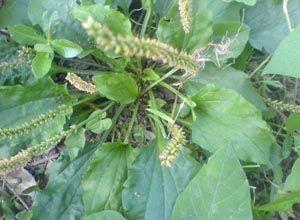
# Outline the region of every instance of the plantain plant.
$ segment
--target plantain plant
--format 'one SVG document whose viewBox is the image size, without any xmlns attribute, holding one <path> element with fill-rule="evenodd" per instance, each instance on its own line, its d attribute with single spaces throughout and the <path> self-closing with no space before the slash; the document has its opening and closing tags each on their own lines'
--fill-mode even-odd
<svg viewBox="0 0 300 220">
<path fill-rule="evenodd" d="M 287 61 L 283 55 L 285 50 L 291 51 L 300 32 L 296 29 L 288 34 L 285 18 L 295 17 L 295 21 L 300 21 L 292 10 L 300 10 L 299 6 L 291 4 L 291 13 L 279 15 L 282 22 L 277 26 L 283 31 L 270 30 L 277 38 L 266 42 L 261 36 L 267 34 L 258 28 L 259 24 L 253 22 L 254 16 L 261 16 L 273 26 L 274 18 L 265 18 L 260 8 L 272 8 L 273 12 L 282 10 L 282 4 L 251 0 L 228 1 L 206 0 L 144 0 L 140 1 L 54 0 L 12 0 L 5 3 L 0 10 L 0 85 L 0 178 L 2 185 L 0 210 L 5 219 L 126 219 L 130 220 L 149 219 L 270 219 L 275 215 L 284 219 L 291 213 L 293 204 L 300 202 L 299 158 L 290 172 L 281 167 L 282 161 L 294 162 L 299 142 L 299 110 L 296 82 L 294 103 L 279 101 L 280 95 L 274 95 L 275 77 L 281 70 L 277 64 L 292 65 L 298 70 L 290 68 L 284 70 L 285 77 L 300 77 L 294 73 L 300 70 L 297 62 Z M 11 179 L 21 172 L 30 173 L 37 182 L 25 192 L 17 193 L 13 188 Z M 262 56 L 268 53 L 269 57 L 252 67 L 254 53 Z M 282 125 L 273 121 L 290 115 Z M 266 68 L 268 75 L 262 75 L 261 70 L 271 58 Z M 288 176 L 285 182 L 282 176 Z"/>
</svg>

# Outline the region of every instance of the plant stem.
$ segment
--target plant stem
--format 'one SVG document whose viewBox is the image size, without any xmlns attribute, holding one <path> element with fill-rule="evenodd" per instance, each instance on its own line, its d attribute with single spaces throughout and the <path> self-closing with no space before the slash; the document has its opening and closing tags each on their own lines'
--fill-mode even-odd
<svg viewBox="0 0 300 220">
<path fill-rule="evenodd" d="M 129 138 L 131 134 L 131 132 L 133 128 L 137 115 L 139 107 L 139 103 L 140 104 L 138 101 L 134 109 L 131 120 L 129 124 L 129 126 L 125 135 L 124 144 L 128 144 L 129 142 Z"/>
<path fill-rule="evenodd" d="M 146 32 L 147 27 L 152 13 L 152 7 L 149 7 L 147 11 L 146 12 L 146 13 L 143 23 L 141 31 L 141 37 L 144 37 Z"/>
<path fill-rule="evenodd" d="M 169 77 L 173 74 L 179 69 L 175 68 L 173 69 L 167 73 L 162 77 L 150 85 L 143 91 L 141 95 L 144 95 L 146 93 L 155 86 L 164 80 Z"/>
<path fill-rule="evenodd" d="M 104 132 L 104 133 L 101 137 L 101 139 L 99 143 L 99 147 L 100 146 L 104 143 L 114 127 L 115 127 L 117 120 L 121 114 L 124 109 L 126 105 L 123 104 L 119 106 L 115 113 L 113 118 L 112 119 L 112 123 L 111 128 Z"/>
<path fill-rule="evenodd" d="M 268 56 L 255 70 L 248 76 L 248 78 L 252 78 L 266 63 L 270 60 L 271 56 L 272 55 Z"/>
<path fill-rule="evenodd" d="M 174 88 L 168 84 L 164 82 L 160 82 L 160 85 L 164 87 L 172 92 L 177 96 L 180 98 L 188 105 L 192 108 L 196 107 L 195 106 L 195 105 L 189 98 L 185 96 Z"/>
<path fill-rule="evenodd" d="M 76 125 L 75 130 L 83 126 L 89 122 L 90 121 L 94 119 L 94 117 L 90 118 L 89 118 Z M 105 112 L 106 111 L 110 108 L 116 103 L 112 102 L 110 104 L 103 109 L 102 108 L 101 112 Z"/>
<path fill-rule="evenodd" d="M 99 98 L 99 96 L 97 95 L 90 95 L 82 99 L 73 105 L 76 106 L 89 101 L 93 101 Z"/>
</svg>

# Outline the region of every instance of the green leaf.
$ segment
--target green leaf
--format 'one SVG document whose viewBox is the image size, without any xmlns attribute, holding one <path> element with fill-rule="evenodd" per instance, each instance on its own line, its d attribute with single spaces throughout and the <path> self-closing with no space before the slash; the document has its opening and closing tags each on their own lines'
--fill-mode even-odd
<svg viewBox="0 0 300 220">
<path fill-rule="evenodd" d="M 168 14 L 169 11 L 176 2 L 175 0 L 156 0 L 154 5 L 155 9 L 155 11 L 161 16 L 159 17 L 163 17 Z"/>
<path fill-rule="evenodd" d="M 0 85 L 8 85 L 23 84 L 30 81 L 33 81 L 34 79 L 33 73 L 31 71 L 31 60 L 33 59 L 33 55 L 20 56 L 19 52 L 23 49 L 22 48 L 21 46 L 16 46 L 13 42 L 9 43 L 4 40 L 5 39 L 0 38 Z"/>
<path fill-rule="evenodd" d="M 123 196 L 123 206 L 125 210 L 125 215 L 128 219 L 163 220 L 171 219 L 172 210 L 176 199 L 179 194 L 187 185 L 194 175 L 198 170 L 198 163 L 193 158 L 189 156 L 190 151 L 184 148 L 174 163 L 171 168 L 163 167 L 161 166 L 159 158 L 159 150 L 154 141 L 148 147 L 140 149 L 140 153 L 134 162 L 128 174 L 128 178 L 124 185 Z"/>
<path fill-rule="evenodd" d="M 94 153 L 93 158 L 94 158 L 83 178 L 82 185 L 84 189 L 84 193 L 83 198 L 85 208 L 85 212 L 87 215 L 104 210 L 121 210 L 122 208 L 121 196 L 123 184 L 127 177 L 127 160 L 126 158 L 130 151 L 127 146 L 119 142 L 115 143 L 109 143 L 105 144 Z"/>
<path fill-rule="evenodd" d="M 49 71 L 51 69 L 52 61 L 54 57 L 53 53 L 43 52 L 37 52 L 35 57 L 32 62 L 32 70 L 36 78 L 39 78 L 37 79 L 44 77 Z"/>
<path fill-rule="evenodd" d="M 247 5 L 252 6 L 256 4 L 256 0 L 222 0 L 225 2 L 230 2 L 234 1 L 243 3 Z"/>
<path fill-rule="evenodd" d="M 82 52 L 82 48 L 78 45 L 68 40 L 64 39 L 57 39 L 59 40 L 55 40 L 51 41 L 51 45 L 53 48 L 55 52 L 56 52 L 65 58 L 71 58 L 75 57 Z"/>
<path fill-rule="evenodd" d="M 39 43 L 34 45 L 34 49 L 38 52 L 53 53 L 54 53 L 53 49 L 47 44 L 43 44 Z"/>
<path fill-rule="evenodd" d="M 88 46 L 89 44 L 88 37 L 84 29 L 81 27 L 81 23 L 74 18 L 71 13 L 74 8 L 78 6 L 77 0 L 63 0 L 65 1 L 57 0 L 29 0 L 28 9 L 28 14 L 31 21 L 33 25 L 39 25 L 43 30 L 45 34 L 53 39 L 66 39 L 76 43 L 82 46 Z"/>
<path fill-rule="evenodd" d="M 8 29 L 9 31 L 12 35 L 13 40 L 20 44 L 27 45 L 33 45 L 37 43 L 45 43 L 46 41 L 43 37 L 36 32 L 34 28 L 28 26 L 22 25 L 16 25 L 14 26 L 9 26 Z"/>
<path fill-rule="evenodd" d="M 74 17 L 81 21 L 85 21 L 90 14 L 97 22 L 98 22 L 102 25 L 104 25 L 108 27 L 115 35 L 121 35 L 125 36 L 132 35 L 131 30 L 131 24 L 128 18 L 126 17 L 121 13 L 116 10 L 112 9 L 108 6 L 107 6 L 100 4 L 96 4 L 94 5 L 86 6 L 82 6 L 74 9 L 73 12 Z"/>
<path fill-rule="evenodd" d="M 30 25 L 30 21 L 28 17 L 27 10 L 28 4 L 28 0 L 11 0 L 6 2 L 5 2 L 0 11 L 0 27 L 1 29 L 9 26 L 20 24 Z"/>
<path fill-rule="evenodd" d="M 264 74 L 276 74 L 293 77 L 300 78 L 300 61 L 299 63 L 300 55 L 300 47 L 299 43 L 300 33 L 300 28 L 297 28 L 286 37 L 280 44 L 275 51 L 270 61 L 264 70 Z"/>
<path fill-rule="evenodd" d="M 70 134 L 66 139 L 64 143 L 68 148 L 70 157 L 71 159 L 72 160 L 77 157 L 78 154 L 80 150 L 81 150 L 84 148 L 86 140 L 85 135 L 85 129 L 83 128 L 79 128 L 79 129 Z"/>
<path fill-rule="evenodd" d="M 25 149 L 30 146 L 38 143 L 62 131 L 66 116 L 71 115 L 71 107 L 72 103 L 65 86 L 55 84 L 52 80 L 45 78 L 45 79 L 38 81 L 32 85 L 23 87 L 21 86 L 6 86 L 0 87 L 0 154 L 2 158 L 7 158 L 16 154 L 22 149 Z M 46 115 L 53 111 L 57 113 L 51 117 L 32 124 L 30 123 L 37 119 L 42 115 Z M 9 129 L 12 128 L 18 129 L 19 132 L 14 135 L 3 135 L 3 129 Z M 66 105 L 70 110 L 58 110 L 61 105 Z M 25 125 L 32 125 L 24 129 L 19 129 Z"/>
<path fill-rule="evenodd" d="M 120 213 L 112 210 L 104 210 L 106 211 L 102 211 L 100 212 L 94 213 L 83 218 L 83 220 L 126 220 Z"/>
<path fill-rule="evenodd" d="M 218 88 L 226 88 L 234 90 L 241 95 L 259 109 L 262 110 L 266 110 L 266 106 L 260 95 L 258 93 L 256 89 L 252 86 L 251 82 L 248 77 L 248 75 L 241 71 L 235 69 L 231 67 L 223 68 L 218 68 L 214 65 L 208 64 L 202 72 L 189 80 L 186 85 L 186 90 L 189 95 L 192 96 L 199 92 L 199 90 L 207 84 L 214 84 Z"/>
<path fill-rule="evenodd" d="M 206 5 L 206 0 L 193 0 L 193 5 L 189 7 L 191 7 L 193 11 L 192 22 L 190 31 L 185 37 L 185 33 L 182 27 L 180 13 L 179 15 L 178 5 L 174 4 L 167 16 L 160 20 L 156 34 L 159 40 L 172 46 L 180 50 L 182 49 L 186 49 L 186 51 L 191 52 L 199 48 L 208 42 L 212 33 L 212 28 L 211 17 Z"/>
<path fill-rule="evenodd" d="M 297 203 L 300 203 L 300 191 L 296 191 L 298 192 L 294 192 L 286 194 L 272 202 L 261 206 L 256 208 L 257 210 L 266 211 L 287 211 L 292 211 L 292 206 Z"/>
<path fill-rule="evenodd" d="M 207 4 L 209 9 L 211 10 L 214 23 L 234 22 L 240 22 L 240 11 L 243 7 L 242 8 L 243 5 L 235 2 L 227 3 L 224 2 L 219 0 L 207 0 Z"/>
<path fill-rule="evenodd" d="M 289 132 L 293 132 L 299 130 L 300 130 L 300 114 L 291 114 L 288 118 L 286 122 L 286 130 Z"/>
<path fill-rule="evenodd" d="M 195 109 L 197 119 L 192 128 L 192 141 L 201 147 L 212 152 L 216 152 L 219 148 L 232 146 L 241 160 L 254 162 L 264 164 L 269 164 L 270 152 L 271 147 L 275 140 L 270 130 L 265 121 L 262 120 L 261 113 L 251 104 L 238 94 L 232 90 L 223 88 L 219 89 L 212 86 L 208 85 L 191 98 L 198 105 Z"/>
<path fill-rule="evenodd" d="M 135 101 L 138 95 L 138 88 L 137 84 L 133 78 L 127 74 L 121 73 L 101 73 L 103 74 L 99 75 L 93 77 L 93 81 L 95 84 L 99 92 L 106 97 L 112 100 L 119 102 L 123 104 L 127 104 L 132 102 Z"/>
<path fill-rule="evenodd" d="M 112 122 L 111 119 L 107 118 L 105 119 L 99 120 L 95 119 L 88 122 L 86 126 L 86 128 L 97 134 L 101 134 L 103 132 L 107 130 L 112 126 Z"/>
<path fill-rule="evenodd" d="M 50 167 L 50 171 L 48 171 L 50 174 L 49 181 L 45 189 L 42 190 L 37 193 L 34 200 L 33 215 L 32 220 L 37 220 L 41 219 L 54 220 L 61 219 L 59 220 L 79 219 L 83 215 L 84 209 L 82 202 L 82 197 L 83 191 L 81 185 L 82 176 L 86 170 L 90 160 L 91 154 L 93 152 L 92 150 L 79 156 L 73 161 L 69 161 L 68 158 L 63 158 Z M 92 149 L 92 146 L 89 146 L 89 149 Z"/>
<path fill-rule="evenodd" d="M 250 42 L 253 47 L 259 50 L 265 50 L 269 53 L 273 53 L 278 46 L 281 41 L 289 34 L 289 30 L 282 7 L 282 1 L 275 1 L 257 0 L 256 6 L 252 7 L 248 7 L 245 12 L 245 22 L 251 29 Z M 296 27 L 300 22 L 300 0 L 294 0 L 288 2 L 288 13 L 293 26 Z"/>
<path fill-rule="evenodd" d="M 289 191 L 300 191 L 300 158 L 298 158 L 295 162 L 293 166 L 292 170 L 290 174 L 287 178 L 284 185 L 284 190 Z"/>
<path fill-rule="evenodd" d="M 202 168 L 194 178 L 180 195 L 176 201 L 173 212 L 172 219 L 175 220 L 187 219 L 192 220 L 205 220 L 232 219 L 241 220 L 252 219 L 251 206 L 251 201 L 248 181 L 244 172 L 231 146 L 227 148 L 222 148 L 215 153 Z"/>
</svg>

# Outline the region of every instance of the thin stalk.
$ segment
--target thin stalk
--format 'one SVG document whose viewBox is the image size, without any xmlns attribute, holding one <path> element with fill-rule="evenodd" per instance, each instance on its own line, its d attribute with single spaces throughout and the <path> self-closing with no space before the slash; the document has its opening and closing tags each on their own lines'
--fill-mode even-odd
<svg viewBox="0 0 300 220">
<path fill-rule="evenodd" d="M 99 98 L 99 96 L 97 95 L 90 95 L 82 99 L 76 103 L 75 104 L 74 106 L 76 106 L 86 102 L 93 101 Z"/>
<path fill-rule="evenodd" d="M 152 7 L 150 7 L 146 12 L 146 13 L 143 23 L 141 30 L 141 37 L 144 37 L 146 32 L 147 27 L 152 13 Z"/>
<path fill-rule="evenodd" d="M 100 146 L 104 143 L 114 127 L 115 127 L 117 121 L 119 117 L 123 111 L 126 105 L 123 104 L 119 106 L 115 113 L 113 118 L 112 119 L 112 124 L 110 128 L 111 129 L 106 130 L 101 137 L 101 139 L 99 143 L 99 147 Z"/>
<path fill-rule="evenodd" d="M 96 63 L 93 63 L 81 60 L 68 59 L 64 59 L 67 60 L 69 62 L 75 62 L 88 65 L 100 68 L 103 68 L 103 66 Z"/>
<path fill-rule="evenodd" d="M 124 144 L 128 144 L 129 143 L 129 139 L 134 125 L 135 121 L 136 120 L 139 107 L 139 103 L 138 101 L 134 109 L 131 120 L 129 124 L 129 126 L 125 135 Z"/>
<path fill-rule="evenodd" d="M 175 94 L 177 96 L 180 98 L 192 108 L 196 107 L 195 106 L 195 105 L 189 98 L 185 96 L 174 88 L 168 84 L 164 82 L 160 82 L 160 85 L 164 87 Z"/>
<path fill-rule="evenodd" d="M 166 137 L 166 133 L 159 118 L 155 115 L 153 115 L 154 119 L 155 131 L 156 135 L 157 145 L 159 148 L 159 149 L 163 149 L 164 147 L 164 142 L 162 140 Z M 154 95 L 151 89 L 149 92 L 149 99 L 150 97 L 149 103 L 150 107 L 156 110 L 157 110 L 157 108 Z"/>
<path fill-rule="evenodd" d="M 175 68 L 171 70 L 162 77 L 156 81 L 154 82 L 150 85 L 143 91 L 141 95 L 143 96 L 146 93 L 158 84 L 162 82 L 162 81 L 166 79 L 175 73 L 175 72 L 179 69 Z"/>
<path fill-rule="evenodd" d="M 270 60 L 271 56 L 272 55 L 268 56 L 255 70 L 248 76 L 248 78 L 252 78 L 266 63 Z"/>
</svg>

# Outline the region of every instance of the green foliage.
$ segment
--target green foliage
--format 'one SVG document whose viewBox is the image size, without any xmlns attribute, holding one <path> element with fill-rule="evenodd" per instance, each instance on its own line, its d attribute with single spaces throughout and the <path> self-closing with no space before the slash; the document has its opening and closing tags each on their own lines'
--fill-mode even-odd
<svg viewBox="0 0 300 220">
<path fill-rule="evenodd" d="M 171 219 L 172 209 L 178 194 L 181 193 L 188 183 L 193 177 L 197 171 L 199 166 L 197 162 L 189 156 L 189 151 L 184 149 L 171 168 L 161 166 L 159 158 L 159 151 L 156 146 L 156 143 L 152 142 L 147 148 L 140 150 L 139 154 L 134 162 L 128 173 L 128 178 L 124 185 L 123 196 L 122 198 L 125 211 L 125 216 L 129 219 L 158 219 L 156 220 L 165 219 Z"/>
<path fill-rule="evenodd" d="M 181 25 L 181 20 L 177 4 L 174 4 L 165 18 L 162 18 L 159 23 L 157 33 L 157 38 L 161 41 L 169 44 L 175 48 L 179 49 L 179 50 L 183 49 L 189 52 L 192 52 L 204 45 L 208 42 L 211 36 L 212 32 L 212 26 L 211 21 L 210 14 L 207 9 L 205 0 L 200 0 L 198 1 L 192 1 L 192 5 L 190 6 L 192 9 L 192 19 L 191 30 L 185 37 L 185 33 Z M 200 39 L 196 36 L 202 35 Z"/>
<path fill-rule="evenodd" d="M 71 219 L 82 216 L 84 208 L 82 202 L 82 191 L 81 180 L 89 162 L 92 151 L 84 153 L 80 155 L 73 161 L 69 161 L 68 158 L 63 158 L 51 168 L 49 178 L 49 182 L 47 186 L 44 190 L 38 192 L 35 197 L 35 201 L 33 209 L 33 215 L 31 219 L 40 219 L 46 216 L 48 220 L 65 219 Z"/>
<path fill-rule="evenodd" d="M 14 43 L 9 43 L 2 38 L 0 38 L 0 63 L 1 61 L 0 68 L 0 85 L 13 85 L 18 83 L 23 84 L 27 82 L 32 80 L 33 76 L 30 65 L 33 58 L 33 54 L 21 54 L 24 49 L 23 47 L 15 45 Z"/>
<path fill-rule="evenodd" d="M 96 85 L 96 86 L 100 93 L 101 94 L 110 99 L 124 104 L 127 104 L 132 102 L 135 101 L 138 95 L 138 87 L 134 79 L 130 76 L 126 74 L 120 73 L 101 73 L 103 74 L 93 77 L 93 80 Z"/>
<path fill-rule="evenodd" d="M 299 191 L 300 189 L 300 181 L 299 183 L 300 175 L 300 159 L 298 158 L 295 162 L 293 166 L 292 170 L 290 174 L 287 178 L 284 185 L 284 189 L 287 191 Z"/>
<path fill-rule="evenodd" d="M 127 165 L 128 163 L 126 157 L 130 150 L 127 146 L 120 143 L 107 143 L 95 152 L 93 156 L 94 158 L 84 176 L 83 180 L 82 185 L 84 189 L 84 194 L 83 199 L 85 206 L 85 213 L 88 215 L 104 210 L 115 210 L 122 211 L 122 202 L 121 198 L 122 194 L 122 186 L 125 181 L 127 177 Z M 100 169 L 102 173 L 97 173 Z"/>
<path fill-rule="evenodd" d="M 274 139 L 267 125 L 262 119 L 260 112 L 252 105 L 237 93 L 229 89 L 218 89 L 212 86 L 206 86 L 191 99 L 198 105 L 195 110 L 197 119 L 192 128 L 192 140 L 200 146 L 212 152 L 214 152 L 223 147 L 233 147 L 240 159 L 263 164 L 269 164 L 270 154 L 270 149 L 275 140 Z"/>
<path fill-rule="evenodd" d="M 247 8 L 245 15 L 245 21 L 247 25 L 252 29 L 249 41 L 253 47 L 260 50 L 264 49 L 269 53 L 274 53 L 279 44 L 289 33 L 288 27 L 282 7 L 281 1 L 272 1 L 258 0 L 256 5 L 252 7 Z M 288 10 L 290 18 L 293 22 L 295 28 L 300 21 L 300 7 L 299 0 L 295 0 L 293 1 L 289 1 Z"/>
<path fill-rule="evenodd" d="M 121 214 L 115 211 L 110 210 L 107 210 L 103 211 L 95 213 L 92 214 L 87 216 L 88 217 L 84 217 L 84 220 L 126 220 Z"/>
<path fill-rule="evenodd" d="M 213 156 L 211 156 L 206 166 L 205 164 L 194 178 L 179 196 L 176 201 L 173 212 L 173 220 L 187 219 L 187 218 L 195 220 L 202 219 L 252 219 L 251 208 L 251 204 L 248 181 L 244 172 L 237 158 L 233 149 L 229 147 L 218 150 Z"/>
<path fill-rule="evenodd" d="M 5 0 L 0 2 L 0 182 L 1 188 L 0 219 L 64 219 L 138 220 L 217 219 L 271 219 L 279 217 L 287 220 L 290 214 L 297 216 L 298 210 L 300 184 L 300 137 L 299 48 L 299 0 L 288 1 L 274 0 L 96 0 Z M 25 171 L 27 178 L 19 178 Z"/>
<path fill-rule="evenodd" d="M 22 149 L 26 148 L 30 145 L 36 144 L 62 131 L 66 116 L 72 114 L 71 104 L 71 100 L 68 95 L 65 87 L 55 84 L 51 79 L 43 79 L 30 86 L 9 86 L 0 88 L 0 118 L 1 122 L 0 129 L 0 149 L 1 157 L 6 158 L 15 154 Z M 14 102 L 9 101 L 14 99 Z"/>
<path fill-rule="evenodd" d="M 25 45 L 33 45 L 37 43 L 45 43 L 46 41 L 45 39 L 34 30 L 34 28 L 28 26 L 22 25 L 17 25 L 13 26 L 9 26 L 8 31 L 12 34 L 13 40 L 20 44 Z"/>
<path fill-rule="evenodd" d="M 291 77 L 300 78 L 300 66 L 299 62 L 297 62 L 300 58 L 300 45 L 299 47 L 298 42 L 300 35 L 300 28 L 297 28 L 292 32 L 285 38 L 284 38 L 275 51 L 273 57 L 264 70 L 264 73 L 271 74 L 278 74 Z"/>
</svg>

